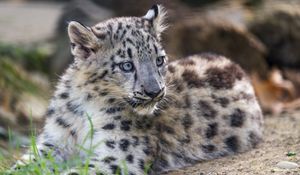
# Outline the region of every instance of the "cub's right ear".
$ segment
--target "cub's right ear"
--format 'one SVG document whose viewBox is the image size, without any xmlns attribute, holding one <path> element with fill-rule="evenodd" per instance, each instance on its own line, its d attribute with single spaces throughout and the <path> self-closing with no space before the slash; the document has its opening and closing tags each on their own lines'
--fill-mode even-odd
<svg viewBox="0 0 300 175">
<path fill-rule="evenodd" d="M 149 9 L 147 13 L 142 17 L 145 19 L 147 19 L 151 21 L 153 25 L 154 30 L 157 34 L 157 35 L 159 38 L 161 34 L 167 27 L 166 23 L 165 25 L 165 20 L 167 12 L 166 11 L 164 7 L 160 5 L 153 5 L 151 9 Z"/>
<path fill-rule="evenodd" d="M 94 54 L 98 50 L 98 46 L 97 39 L 93 32 L 92 33 L 91 29 L 77 22 L 73 21 L 71 21 L 68 26 L 68 34 L 70 39 L 71 45 L 71 51 L 73 55 L 77 58 L 84 59 L 86 59 Z"/>
</svg>

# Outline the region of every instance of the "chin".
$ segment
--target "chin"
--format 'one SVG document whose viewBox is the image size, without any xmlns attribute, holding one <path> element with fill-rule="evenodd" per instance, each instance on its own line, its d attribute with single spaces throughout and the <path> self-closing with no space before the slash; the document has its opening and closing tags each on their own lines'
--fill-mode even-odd
<svg viewBox="0 0 300 175">
<path fill-rule="evenodd" d="M 152 105 L 144 106 L 138 106 L 140 107 L 133 108 L 133 111 L 137 113 L 139 115 L 152 115 L 156 108 L 156 104 Z"/>
</svg>

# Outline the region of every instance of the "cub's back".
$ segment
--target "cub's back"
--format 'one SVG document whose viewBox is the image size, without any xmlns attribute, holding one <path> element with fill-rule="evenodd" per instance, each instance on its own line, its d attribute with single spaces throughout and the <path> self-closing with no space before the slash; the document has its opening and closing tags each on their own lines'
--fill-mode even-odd
<svg viewBox="0 0 300 175">
<path fill-rule="evenodd" d="M 168 66 L 167 80 L 169 89 L 166 99 L 167 103 L 163 103 L 158 107 L 162 108 L 160 121 L 162 126 L 159 131 L 159 135 L 161 154 L 160 160 L 156 162 L 155 169 L 173 169 L 173 167 L 191 165 L 199 161 L 214 158 L 248 150 L 256 146 L 262 138 L 262 128 L 263 120 L 261 110 L 256 99 L 253 88 L 246 74 L 240 67 L 224 57 L 211 54 L 202 54 L 193 56 L 172 62 Z M 167 129 L 172 127 L 173 130 Z"/>
</svg>

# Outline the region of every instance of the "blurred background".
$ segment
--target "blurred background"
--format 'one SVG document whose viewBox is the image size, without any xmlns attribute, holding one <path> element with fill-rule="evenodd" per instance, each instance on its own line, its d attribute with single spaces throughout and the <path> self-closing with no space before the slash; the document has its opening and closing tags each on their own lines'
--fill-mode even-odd
<svg viewBox="0 0 300 175">
<path fill-rule="evenodd" d="M 297 119 L 298 113 L 293 111 L 300 110 L 300 0 L 165 0 L 33 0 L 0 0 L 0 155 L 8 155 L 20 145 L 28 145 L 31 131 L 36 128 L 38 132 L 43 122 L 43 115 L 46 111 L 47 105 L 57 81 L 68 65 L 72 61 L 67 34 L 67 27 L 68 21 L 75 20 L 87 25 L 92 25 L 109 18 L 117 16 L 143 16 L 154 3 L 163 4 L 168 11 L 168 19 L 169 27 L 163 35 L 163 44 L 171 60 L 175 60 L 185 56 L 202 52 L 212 52 L 224 55 L 241 65 L 247 71 L 252 82 L 261 105 L 267 116 L 271 118 L 274 123 L 281 123 L 275 118 L 287 113 L 294 113 Z M 300 145 L 300 134 L 295 134 L 296 144 Z"/>
</svg>

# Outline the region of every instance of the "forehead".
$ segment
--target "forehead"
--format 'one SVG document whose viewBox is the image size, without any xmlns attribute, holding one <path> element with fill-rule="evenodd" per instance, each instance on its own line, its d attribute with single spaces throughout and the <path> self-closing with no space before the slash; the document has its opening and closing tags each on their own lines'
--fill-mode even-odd
<svg viewBox="0 0 300 175">
<path fill-rule="evenodd" d="M 146 19 L 141 18 L 137 17 L 124 17 L 120 18 L 115 18 L 99 23 L 91 28 L 98 38 L 110 40 L 110 44 L 114 46 L 119 45 L 125 47 L 129 46 L 136 50 L 145 49 L 149 50 L 149 48 L 155 49 L 155 50 L 160 48 L 159 40 L 156 34 L 153 29 L 152 22 Z"/>
</svg>

